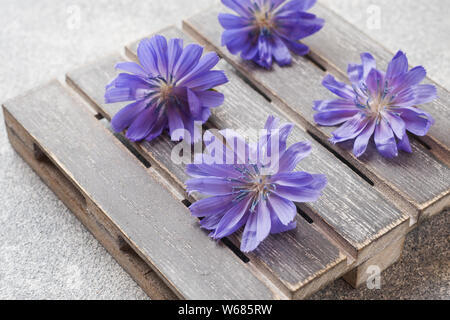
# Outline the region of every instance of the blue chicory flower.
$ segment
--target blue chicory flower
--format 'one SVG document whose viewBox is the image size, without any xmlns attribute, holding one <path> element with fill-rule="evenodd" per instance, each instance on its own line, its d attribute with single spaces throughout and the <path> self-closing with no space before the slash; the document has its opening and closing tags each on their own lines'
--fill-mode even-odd
<svg viewBox="0 0 450 320">
<path fill-rule="evenodd" d="M 267 133 L 255 143 L 248 144 L 235 133 L 230 137 L 227 131 L 221 131 L 225 138 L 225 144 L 221 142 L 220 146 L 223 150 L 224 163 L 206 162 L 206 157 L 219 151 L 211 147 L 213 143 L 206 145 L 207 152 L 200 156 L 199 164 L 189 164 L 186 171 L 192 178 L 186 182 L 188 192 L 198 192 L 211 196 L 198 201 L 190 206 L 190 210 L 193 216 L 203 218 L 200 223 L 203 228 L 212 231 L 210 235 L 216 240 L 231 235 L 245 225 L 242 237 L 241 248 L 243 252 L 253 251 L 270 233 L 275 234 L 291 230 L 296 227 L 295 219 L 297 212 L 295 202 L 309 202 L 316 201 L 321 194 L 321 190 L 326 186 L 327 180 L 324 175 L 293 171 L 301 160 L 308 156 L 311 151 L 311 145 L 307 142 L 299 142 L 287 148 L 286 141 L 293 127 L 292 123 L 278 127 L 279 120 L 273 117 L 269 117 L 265 127 Z M 258 159 L 253 162 L 249 159 Z"/>
<path fill-rule="evenodd" d="M 316 0 L 222 0 L 222 3 L 236 12 L 238 16 L 231 14 L 219 14 L 219 21 L 225 30 L 222 36 L 222 45 L 226 45 L 229 51 L 233 54 L 241 53 L 241 57 L 245 60 L 252 60 L 264 68 L 270 69 L 274 58 L 280 66 L 289 65 L 292 59 L 290 51 L 298 55 L 305 55 L 309 52 L 309 48 L 298 41 L 319 31 L 324 26 L 324 20 L 317 17 L 313 14 L 305 12 L 315 5 Z"/>
<path fill-rule="evenodd" d="M 161 135 L 164 129 L 169 128 L 172 141 L 178 141 L 184 138 L 183 129 L 190 133 L 191 137 L 202 136 L 193 132 L 199 129 L 194 125 L 194 121 L 206 122 L 210 115 L 210 109 L 221 105 L 225 99 L 223 95 L 212 88 L 224 84 L 228 81 L 224 71 L 211 70 L 219 61 L 218 54 L 211 52 L 202 56 L 203 47 L 196 44 L 190 44 L 183 48 L 183 40 L 174 38 L 168 41 L 162 35 L 157 35 L 149 39 L 145 39 L 140 42 L 137 52 L 139 63 L 131 62 L 124 62 L 117 64 L 116 68 L 126 71 L 128 73 L 122 73 L 106 87 L 105 99 L 106 103 L 113 103 L 127 101 L 134 101 L 122 109 L 115 115 L 111 122 L 112 127 L 116 132 L 121 132 L 128 128 L 126 135 L 130 141 L 152 140 Z"/>
<path fill-rule="evenodd" d="M 411 153 L 412 151 L 406 130 L 418 136 L 425 136 L 434 121 L 431 115 L 415 106 L 430 102 L 437 98 L 437 91 L 435 86 L 428 84 L 420 84 L 426 76 L 426 71 L 421 65 L 408 71 L 408 61 L 406 56 L 403 52 L 399 51 L 390 62 L 386 73 L 376 69 L 376 63 L 374 57 L 369 53 L 361 53 L 362 65 L 350 64 L 348 68 L 348 75 L 352 86 L 336 81 L 332 75 L 327 75 L 323 81 L 323 85 L 342 99 L 322 101 L 316 101 L 314 109 L 318 111 L 313 118 L 319 125 L 333 126 L 343 123 L 341 127 L 332 133 L 331 143 L 337 143 L 354 139 L 353 153 L 357 157 L 363 155 L 372 136 L 379 152 L 386 158 L 392 158 L 398 156 L 398 149 Z"/>
</svg>

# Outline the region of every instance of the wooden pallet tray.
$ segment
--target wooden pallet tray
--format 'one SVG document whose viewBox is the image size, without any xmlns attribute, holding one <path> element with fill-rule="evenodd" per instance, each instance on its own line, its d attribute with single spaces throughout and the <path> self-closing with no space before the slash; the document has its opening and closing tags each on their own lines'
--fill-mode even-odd
<svg viewBox="0 0 450 320">
<path fill-rule="evenodd" d="M 239 250 L 239 238 L 234 236 L 219 242 L 211 241 L 185 206 L 198 198 L 186 194 L 184 184 L 186 177 L 183 166 L 172 164 L 170 155 L 175 145 L 165 134 L 153 142 L 127 143 L 121 134 L 113 134 L 108 128 L 108 122 L 125 104 L 103 104 L 104 87 L 116 76 L 115 64 L 126 59 L 118 53 L 67 74 L 67 84 L 54 81 L 4 104 L 5 121 L 11 143 L 17 151 L 151 297 L 157 299 L 301 299 L 341 276 L 355 286 L 365 282 L 367 268 L 373 264 L 385 269 L 400 258 L 405 235 L 420 218 L 434 214 L 449 205 L 450 173 L 446 151 L 445 119 L 441 119 L 432 135 L 421 143 L 414 140 L 414 153 L 389 163 L 372 151 L 366 159 L 356 160 L 344 149 L 330 146 L 326 140 L 330 132 L 315 126 L 312 120 L 311 102 L 325 95 L 319 84 L 325 72 L 308 58 L 296 57 L 291 68 L 276 68 L 273 72 L 263 71 L 228 54 L 219 44 L 221 29 L 216 20 L 218 9 L 214 8 L 185 22 L 184 27 L 208 47 L 218 51 L 223 58 L 218 68 L 225 70 L 230 82 L 219 90 L 226 95 L 226 103 L 215 111 L 207 124 L 209 128 L 232 128 L 261 127 L 270 113 L 295 124 L 290 143 L 308 140 L 314 145 L 312 155 L 300 163 L 298 170 L 328 174 L 329 184 L 318 202 L 299 205 L 298 228 L 290 232 L 268 237 L 254 253 L 244 255 Z M 390 56 L 381 47 L 369 41 L 325 8 L 317 6 L 318 14 L 327 19 L 327 27 L 319 33 L 322 40 L 311 39 L 312 57 L 327 67 L 328 72 L 339 75 L 344 62 L 335 59 L 354 56 L 354 52 L 363 51 L 362 44 L 369 46 L 382 57 Z M 350 54 L 330 55 L 315 49 L 314 43 L 333 38 L 337 29 L 356 34 L 345 41 L 356 41 L 338 50 L 352 50 Z M 185 44 L 194 40 L 188 35 L 173 27 L 158 32 L 168 37 L 184 38 Z M 445 109 L 450 101 L 441 88 L 441 102 L 426 107 Z M 136 60 L 137 41 L 126 47 L 127 58 Z M 431 151 L 424 147 L 425 142 L 431 146 Z"/>
</svg>

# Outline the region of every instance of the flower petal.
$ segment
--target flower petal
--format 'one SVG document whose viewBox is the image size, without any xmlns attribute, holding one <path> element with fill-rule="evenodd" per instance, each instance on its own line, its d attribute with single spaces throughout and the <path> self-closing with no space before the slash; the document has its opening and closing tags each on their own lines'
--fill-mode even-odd
<svg viewBox="0 0 450 320">
<path fill-rule="evenodd" d="M 397 157 L 398 153 L 396 142 L 393 131 L 387 122 L 383 117 L 377 125 L 376 124 L 375 134 L 374 138 L 376 146 L 378 150 L 384 157 L 389 158 Z"/>
<path fill-rule="evenodd" d="M 287 225 L 283 225 L 279 219 L 278 218 L 276 214 L 274 214 L 271 210 L 271 229 L 270 233 L 272 234 L 276 234 L 286 232 L 295 229 L 297 226 L 297 221 L 295 221 L 295 220 Z"/>
<path fill-rule="evenodd" d="M 419 136 L 423 136 L 427 134 L 432 124 L 434 124 L 434 120 L 430 114 L 420 109 L 413 107 L 404 107 L 400 108 L 395 108 L 394 111 L 398 113 L 405 123 L 406 129 L 414 134 Z"/>
<path fill-rule="evenodd" d="M 188 88 L 187 91 L 188 95 L 188 99 L 189 109 L 192 114 L 195 118 L 197 116 L 201 113 L 202 109 L 202 106 L 200 100 L 197 96 L 192 90 Z"/>
<path fill-rule="evenodd" d="M 115 132 L 121 132 L 128 128 L 138 115 L 142 112 L 146 105 L 146 101 L 141 100 L 130 104 L 121 109 L 111 120 L 111 126 Z"/>
<path fill-rule="evenodd" d="M 189 72 L 196 67 L 201 57 L 203 52 L 203 48 L 199 45 L 195 44 L 190 44 L 185 47 L 174 68 L 173 73 L 176 79 L 181 79 Z"/>
<path fill-rule="evenodd" d="M 227 211 L 219 223 L 213 236 L 216 239 L 220 239 L 229 235 L 236 231 L 246 223 L 248 216 L 248 211 L 251 199 L 252 198 L 247 198 L 249 199 L 244 199 L 235 204 L 229 211 Z"/>
<path fill-rule="evenodd" d="M 133 98 L 132 93 L 130 88 L 119 88 L 111 87 L 106 90 L 104 98 L 105 98 L 105 103 L 110 103 L 123 102 L 133 100 Z"/>
<path fill-rule="evenodd" d="M 285 198 L 274 193 L 271 193 L 268 198 L 267 201 L 271 210 L 278 218 L 283 225 L 287 225 L 292 222 L 297 214 L 297 208 L 293 202 Z"/>
<path fill-rule="evenodd" d="M 335 110 L 327 111 L 323 111 L 315 114 L 314 117 L 315 122 L 320 125 L 325 126 L 333 126 L 347 121 L 354 117 L 354 116 L 360 111 L 355 108 L 351 108 L 349 109 Z"/>
<path fill-rule="evenodd" d="M 186 173 L 194 177 L 207 177 L 211 176 L 218 177 L 233 178 L 237 178 L 241 176 L 241 173 L 235 169 L 234 165 L 228 164 L 188 164 L 186 167 Z"/>
<path fill-rule="evenodd" d="M 184 138 L 184 134 L 181 130 L 185 128 L 183 122 L 181 115 L 177 107 L 172 106 L 168 106 L 167 111 L 168 121 L 171 138 L 172 141 L 179 141 L 183 139 Z"/>
<path fill-rule="evenodd" d="M 404 136 L 403 134 L 403 139 L 401 139 L 398 143 L 398 149 L 404 151 L 408 153 L 412 153 L 412 150 L 409 139 L 408 134 L 405 132 Z"/>
<path fill-rule="evenodd" d="M 160 75 L 164 75 L 167 79 L 168 77 L 168 51 L 167 42 L 166 38 L 160 35 L 154 35 L 150 40 L 151 43 L 154 49 L 155 55 L 156 55 L 157 67 Z"/>
<path fill-rule="evenodd" d="M 218 214 L 224 212 L 224 208 L 226 208 L 232 201 L 235 195 L 230 194 L 228 195 L 215 196 L 211 197 L 202 199 L 197 201 L 192 204 L 189 208 L 191 212 L 192 216 L 199 217 L 204 217 L 213 215 Z"/>
<path fill-rule="evenodd" d="M 317 0 L 292 0 L 288 2 L 282 7 L 281 8 L 279 12 L 286 11 L 307 11 L 311 8 L 316 4 Z"/>
<path fill-rule="evenodd" d="M 314 190 L 319 191 L 323 190 L 326 186 L 328 182 L 326 175 L 320 174 L 312 174 L 313 181 L 308 185 L 306 187 Z"/>
<path fill-rule="evenodd" d="M 368 118 L 364 113 L 360 112 L 353 117 L 332 133 L 332 138 L 329 140 L 333 143 L 341 142 L 352 139 L 356 137 L 363 131 L 366 126 L 368 122 Z"/>
<path fill-rule="evenodd" d="M 394 94 L 398 94 L 402 91 L 409 88 L 417 85 L 422 81 L 423 81 L 426 76 L 426 70 L 421 66 L 419 66 L 412 69 L 408 72 L 397 79 L 396 83 L 397 85 L 395 89 L 394 89 L 392 93 Z"/>
<path fill-rule="evenodd" d="M 245 253 L 255 250 L 264 239 L 269 235 L 271 228 L 271 221 L 270 212 L 267 206 L 266 201 L 260 201 L 257 206 L 256 212 L 250 213 L 243 233 L 240 250 Z"/>
<path fill-rule="evenodd" d="M 279 172 L 290 172 L 295 169 L 299 162 L 310 154 L 311 150 L 312 150 L 310 142 L 299 142 L 289 147 L 281 156 L 278 164 L 279 166 Z"/>
<path fill-rule="evenodd" d="M 220 23 L 224 29 L 237 29 L 242 28 L 248 26 L 249 22 L 249 20 L 243 17 L 240 17 L 232 14 L 224 13 L 220 13 L 218 17 Z"/>
<path fill-rule="evenodd" d="M 366 52 L 367 53 L 362 53 L 360 56 L 362 61 L 363 71 L 363 79 L 367 79 L 368 76 L 371 70 L 376 68 L 376 61 L 375 59 L 370 53 Z"/>
<path fill-rule="evenodd" d="M 189 87 L 193 90 L 200 91 L 208 90 L 215 87 L 219 86 L 228 82 L 228 78 L 226 76 L 224 71 L 220 70 L 211 70 L 213 71 L 208 71 L 198 75 L 192 78 L 188 81 L 183 84 Z"/>
<path fill-rule="evenodd" d="M 227 30 L 223 32 L 222 37 L 222 46 L 226 46 L 230 53 L 235 54 L 243 50 L 245 44 L 249 42 L 250 32 L 254 30 L 253 26 L 243 28 Z"/>
<path fill-rule="evenodd" d="M 234 182 L 230 182 L 227 178 L 209 177 L 204 178 L 193 178 L 186 181 L 187 191 L 190 193 L 196 191 L 208 195 L 225 195 L 233 193 L 233 187 L 238 185 Z"/>
<path fill-rule="evenodd" d="M 289 39 L 284 37 L 283 40 L 288 49 L 298 55 L 303 56 L 309 53 L 309 47 L 302 43 L 295 41 L 293 41 Z"/>
<path fill-rule="evenodd" d="M 274 192 L 276 194 L 283 198 L 293 201 L 298 202 L 314 202 L 319 198 L 321 194 L 320 190 L 310 189 L 312 188 L 299 187 L 283 186 L 279 185 Z"/>
<path fill-rule="evenodd" d="M 347 69 L 347 73 L 352 84 L 359 86 L 360 82 L 364 80 L 364 72 L 363 65 L 353 64 L 349 64 Z"/>
<path fill-rule="evenodd" d="M 283 66 L 291 64 L 292 58 L 291 54 L 290 54 L 289 50 L 282 40 L 279 37 L 275 36 L 274 39 L 273 55 L 275 59 L 280 66 Z"/>
<path fill-rule="evenodd" d="M 174 38 L 169 40 L 168 47 L 168 63 L 167 61 L 168 67 L 168 71 L 169 75 L 173 74 L 173 71 L 175 66 L 183 51 L 183 40 L 181 39 Z"/>
<path fill-rule="evenodd" d="M 327 75 L 323 80 L 322 84 L 328 89 L 332 92 L 338 96 L 347 100 L 354 100 L 355 96 L 355 94 L 352 88 L 348 85 L 344 83 L 336 81 L 336 79 L 331 75 Z"/>
<path fill-rule="evenodd" d="M 366 82 L 367 87 L 371 93 L 372 97 L 376 97 L 380 95 L 384 90 L 384 77 L 382 73 L 376 69 L 372 69 L 369 73 L 367 77 Z"/>
<path fill-rule="evenodd" d="M 220 213 L 208 216 L 204 218 L 200 221 L 201 228 L 203 228 L 207 230 L 215 230 L 217 227 L 220 221 L 223 217 L 225 213 L 226 212 L 221 212 L 223 213 Z"/>
<path fill-rule="evenodd" d="M 210 52 L 201 57 L 196 67 L 182 78 L 182 79 L 179 80 L 178 85 L 181 86 L 185 84 L 185 83 L 199 75 L 211 70 L 219 61 L 220 59 L 218 55 L 214 52 Z"/>
<path fill-rule="evenodd" d="M 348 100 L 337 99 L 335 100 L 330 100 L 316 101 L 315 100 L 313 109 L 317 111 L 323 111 L 342 110 L 351 110 L 349 109 L 360 110 L 354 105 L 356 104 L 352 101 Z"/>
<path fill-rule="evenodd" d="M 150 132 L 154 124 L 157 119 L 157 115 L 154 107 L 148 107 L 140 113 L 135 119 L 129 127 L 127 131 L 126 136 L 129 140 L 134 141 L 140 141 L 146 138 Z"/>
<path fill-rule="evenodd" d="M 211 108 L 217 107 L 223 104 L 225 98 L 223 94 L 219 92 L 212 90 L 206 90 L 208 91 L 204 91 L 196 92 L 197 97 L 200 99 L 202 107 L 206 107 Z"/>
<path fill-rule="evenodd" d="M 384 112 L 383 115 L 389 124 L 394 133 L 397 137 L 397 138 L 401 140 L 402 139 L 404 134 L 405 134 L 405 124 L 402 118 L 391 112 Z"/>
<path fill-rule="evenodd" d="M 313 176 L 306 172 L 297 171 L 299 172 L 284 172 L 278 173 L 270 177 L 270 182 L 273 183 L 280 185 L 291 186 L 304 186 L 308 185 L 313 182 Z"/>
<path fill-rule="evenodd" d="M 259 64 L 261 66 L 267 69 L 271 69 L 272 63 L 273 49 L 269 39 L 265 35 L 261 34 L 258 39 L 258 51 L 259 55 L 256 59 L 255 62 Z"/>
<path fill-rule="evenodd" d="M 250 10 L 248 9 L 252 7 L 252 3 L 248 0 L 222 0 L 222 3 L 229 8 L 233 10 L 240 15 L 244 17 L 251 16 Z"/>
<path fill-rule="evenodd" d="M 359 157 L 364 154 L 367 148 L 369 142 L 375 130 L 375 120 L 371 121 L 370 121 L 368 125 L 364 128 L 355 140 L 353 148 L 353 152 L 356 157 Z"/>
<path fill-rule="evenodd" d="M 155 123 L 149 133 L 145 139 L 147 141 L 151 141 L 157 137 L 159 137 L 164 129 L 167 125 L 167 117 L 163 115 L 160 114 L 157 121 Z"/>
<path fill-rule="evenodd" d="M 389 81 L 394 79 L 405 74 L 408 70 L 409 66 L 408 64 L 408 60 L 406 56 L 402 51 L 398 51 L 397 53 L 391 61 L 388 66 L 388 68 L 386 74 L 386 79 Z"/>
<path fill-rule="evenodd" d="M 437 92 L 437 88 L 433 85 L 427 84 L 423 85 L 419 85 L 412 87 L 412 91 L 414 96 L 414 105 L 419 105 L 423 104 L 428 103 L 438 98 Z"/>
<path fill-rule="evenodd" d="M 118 69 L 143 77 L 147 77 L 148 75 L 140 65 L 134 62 L 122 62 L 117 64 L 116 64 L 115 68 Z"/>
<path fill-rule="evenodd" d="M 155 51 L 152 44 L 149 39 L 143 39 L 139 44 L 137 51 L 138 58 L 140 63 L 143 67 L 147 73 L 154 76 L 158 74 L 157 60 Z"/>
</svg>

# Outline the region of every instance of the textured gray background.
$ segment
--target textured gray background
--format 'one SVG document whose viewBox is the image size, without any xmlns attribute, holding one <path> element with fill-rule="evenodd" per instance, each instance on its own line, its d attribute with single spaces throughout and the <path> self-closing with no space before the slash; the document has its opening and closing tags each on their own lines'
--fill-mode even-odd
<svg viewBox="0 0 450 320">
<path fill-rule="evenodd" d="M 143 292 L 9 146 L 3 124 L 3 115 L 0 116 L 0 298 L 7 299 L 148 299 Z M 67 71 L 120 49 L 124 44 L 140 38 L 170 24 L 175 24 L 217 1 L 207 0 L 188 1 L 184 0 L 70 0 L 0 0 L 0 102 L 55 77 L 59 77 Z M 448 16 L 450 0 L 321 0 L 326 4 L 365 31 L 389 49 L 395 51 L 401 48 L 407 52 L 412 64 L 422 64 L 427 67 L 430 77 L 450 89 L 450 23 Z M 450 262 L 449 241 L 450 219 L 448 213 L 444 213 L 422 225 L 408 236 L 403 259 L 382 276 L 382 290 L 353 290 L 340 279 L 317 294 L 312 298 L 359 298 L 374 299 L 379 298 L 450 299 Z M 381 20 L 380 29 L 371 28 L 374 16 L 371 5 L 379 6 Z"/>
</svg>

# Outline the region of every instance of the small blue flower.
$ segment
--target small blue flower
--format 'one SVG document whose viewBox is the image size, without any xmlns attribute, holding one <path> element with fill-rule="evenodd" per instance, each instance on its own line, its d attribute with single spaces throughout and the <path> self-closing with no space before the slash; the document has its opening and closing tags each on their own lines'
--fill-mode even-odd
<svg viewBox="0 0 450 320">
<path fill-rule="evenodd" d="M 434 121 L 431 115 L 415 106 L 430 102 L 437 98 L 437 91 L 435 86 L 427 84 L 420 84 L 426 76 L 426 71 L 421 65 L 408 71 L 408 61 L 406 56 L 403 52 L 399 51 L 390 62 L 386 73 L 376 69 L 376 63 L 374 57 L 369 53 L 361 53 L 362 65 L 351 64 L 347 67 L 351 86 L 337 81 L 330 74 L 323 79 L 323 85 L 342 99 L 322 101 L 316 101 L 314 109 L 319 112 L 314 117 L 318 125 L 332 126 L 344 123 L 341 127 L 334 132 L 330 141 L 334 143 L 355 139 L 353 152 L 356 157 L 363 155 L 367 148 L 369 141 L 373 135 L 377 149 L 385 158 L 392 158 L 398 156 L 398 149 L 411 153 L 412 151 L 406 130 L 418 136 L 425 136 Z"/>
<path fill-rule="evenodd" d="M 106 103 L 112 103 L 128 101 L 135 101 L 118 112 L 111 121 L 113 129 L 118 132 L 128 129 L 126 135 L 130 141 L 152 140 L 161 135 L 164 129 L 169 128 L 172 141 L 178 141 L 184 138 L 183 129 L 188 131 L 191 137 L 198 137 L 202 134 L 194 134 L 194 130 L 199 130 L 194 124 L 195 120 L 203 123 L 207 121 L 210 115 L 210 109 L 221 105 L 224 100 L 224 95 L 212 89 L 229 81 L 223 71 L 211 70 L 219 61 L 217 54 L 212 52 L 202 56 L 203 48 L 196 44 L 190 44 L 183 48 L 183 40 L 174 38 L 167 41 L 165 37 L 157 35 L 149 39 L 145 39 L 140 42 L 137 52 L 139 63 L 127 62 L 120 63 L 115 67 L 127 72 L 121 74 L 106 87 L 105 99 Z"/>
<path fill-rule="evenodd" d="M 238 16 L 230 14 L 219 14 L 219 21 L 225 30 L 222 36 L 222 45 L 227 46 L 228 50 L 233 54 L 241 53 L 241 57 L 245 60 L 251 60 L 265 68 L 270 69 L 274 58 L 280 66 L 289 65 L 292 59 L 290 51 L 298 55 L 304 55 L 309 52 L 309 48 L 298 41 L 319 31 L 324 26 L 324 20 L 317 17 L 313 14 L 305 12 L 315 5 L 316 0 L 222 0 L 222 3 L 236 12 Z"/>
<path fill-rule="evenodd" d="M 278 127 L 278 119 L 269 116 L 265 128 L 268 132 L 256 143 L 248 144 L 236 134 L 230 136 L 226 131 L 222 131 L 226 141 L 217 148 L 217 144 L 211 143 L 206 145 L 207 153 L 197 158 L 201 164 L 191 164 L 187 166 L 187 173 L 193 177 L 186 182 L 188 192 L 198 192 L 212 196 L 196 202 L 189 207 L 193 217 L 203 217 L 200 223 L 203 228 L 212 231 L 211 236 L 216 240 L 230 235 L 245 225 L 241 243 L 241 251 L 246 252 L 253 251 L 270 233 L 274 234 L 287 231 L 296 227 L 295 218 L 297 214 L 295 202 L 309 202 L 316 201 L 321 194 L 321 190 L 326 186 L 327 181 L 324 175 L 293 171 L 301 160 L 309 155 L 311 148 L 310 144 L 306 142 L 299 142 L 287 148 L 286 141 L 293 127 L 292 123 Z M 205 161 L 210 155 L 221 158 L 220 152 L 225 160 L 220 163 Z"/>
</svg>

